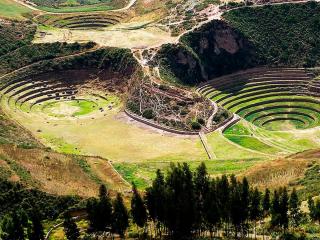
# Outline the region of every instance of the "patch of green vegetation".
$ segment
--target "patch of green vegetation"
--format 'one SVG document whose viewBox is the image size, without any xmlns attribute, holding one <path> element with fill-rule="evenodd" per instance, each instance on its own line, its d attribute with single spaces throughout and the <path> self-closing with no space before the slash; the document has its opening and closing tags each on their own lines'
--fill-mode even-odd
<svg viewBox="0 0 320 240">
<path fill-rule="evenodd" d="M 258 158 L 265 159 L 266 155 L 262 153 L 260 155 L 258 152 L 254 153 L 248 149 L 245 148 L 236 144 L 231 144 L 229 140 L 222 134 L 219 132 L 215 131 L 207 135 L 208 143 L 211 147 L 214 153 L 218 159 L 222 159 L 227 160 L 225 159 L 234 160 L 243 160 L 247 159 Z M 228 153 L 226 156 L 226 152 Z"/>
<path fill-rule="evenodd" d="M 0 166 L 0 179 L 5 180 L 9 178 L 11 175 L 12 177 L 12 171 L 11 173 L 10 169 Z"/>
<path fill-rule="evenodd" d="M 201 11 L 208 7 L 211 4 L 218 5 L 220 4 L 220 0 L 204 0 L 202 1 L 198 4 L 195 6 L 195 8 L 197 11 Z"/>
<path fill-rule="evenodd" d="M 224 134 L 228 134 L 245 135 L 250 135 L 251 133 L 246 126 L 244 126 L 243 122 L 240 122 L 236 124 L 231 126 L 232 127 L 227 128 L 224 132 Z"/>
<path fill-rule="evenodd" d="M 62 196 L 54 196 L 40 191 L 36 189 L 27 188 L 19 183 L 14 183 L 4 180 L 0 179 L 0 205 L 2 206 L 0 209 L 0 219 L 3 219 L 4 215 L 18 209 L 26 211 L 32 210 L 31 206 L 39 209 L 39 213 L 42 219 L 56 219 L 59 215 L 78 203 L 80 202 L 80 197 Z"/>
<path fill-rule="evenodd" d="M 39 24 L 37 28 L 37 30 L 41 32 L 42 31 L 46 31 L 53 30 L 57 29 L 57 28 L 50 25 L 43 25 Z"/>
<path fill-rule="evenodd" d="M 58 138 L 54 136 L 44 134 L 40 137 L 43 137 L 53 148 L 55 150 L 62 153 L 73 154 L 80 154 L 81 152 L 78 148 L 73 145 L 66 142 L 65 141 L 63 138 Z"/>
<path fill-rule="evenodd" d="M 170 165 L 173 162 L 170 160 L 164 161 L 160 159 L 153 159 L 145 162 L 115 163 L 113 164 L 116 170 L 129 182 L 133 182 L 141 189 L 143 189 L 150 185 L 153 178 L 154 180 L 156 170 L 159 169 L 165 172 L 169 169 Z M 235 174 L 240 172 L 263 160 L 260 158 L 251 158 L 253 159 L 239 160 L 225 160 L 221 159 L 201 161 L 187 161 L 191 169 L 194 170 L 203 162 L 206 164 L 208 172 L 212 176 L 216 175 L 225 174 Z"/>
<path fill-rule="evenodd" d="M 29 171 L 28 171 L 22 166 L 15 161 L 11 159 L 7 158 L 4 156 L 0 155 L 0 158 L 7 162 L 8 165 L 10 166 L 11 170 L 15 172 L 19 177 L 22 182 L 31 184 L 32 185 L 36 185 L 36 182 L 33 180 L 31 175 Z"/>
<path fill-rule="evenodd" d="M 27 23 L 23 22 L 11 22 L 13 23 L 9 24 L 0 23 L 0 56 L 1 56 L 14 50 L 21 47 L 29 44 L 32 42 L 34 35 L 36 31 L 36 27 Z M 1 5 L 0 8 L 1 10 Z"/>
<path fill-rule="evenodd" d="M 130 183 L 135 183 L 137 187 L 141 189 L 144 188 L 148 187 L 150 182 L 151 182 L 151 178 L 148 178 L 149 181 L 143 178 L 147 178 L 147 175 L 143 174 L 143 177 L 141 175 L 142 172 L 146 173 L 139 167 L 142 167 L 136 164 L 126 163 L 114 163 L 113 165 L 116 170 L 124 177 L 124 179 Z M 147 172 L 149 175 L 153 173 L 152 172 L 148 170 L 147 171 Z"/>
<path fill-rule="evenodd" d="M 91 49 L 95 47 L 95 43 L 91 42 L 83 44 L 75 43 L 70 44 L 57 42 L 55 43 L 35 44 L 24 46 L 18 49 L 7 54 L 0 59 L 0 74 L 4 74 L 12 71 L 35 62 L 52 59 L 58 57 L 66 56 L 79 53 Z"/>
<path fill-rule="evenodd" d="M 159 63 L 159 67 L 160 73 L 162 78 L 172 83 L 177 84 L 194 85 L 198 83 L 203 79 L 201 75 L 201 68 L 198 60 L 196 55 L 186 46 L 182 44 L 175 45 L 171 44 L 166 44 L 158 51 L 157 56 Z"/>
<path fill-rule="evenodd" d="M 243 147 L 257 151 L 269 154 L 274 154 L 278 152 L 279 152 L 279 150 L 262 142 L 256 138 L 254 137 L 249 136 L 245 136 L 229 135 L 225 134 L 224 136 L 234 143 L 238 144 Z"/>
<path fill-rule="evenodd" d="M 19 147 L 28 149 L 37 147 L 41 146 L 39 144 L 30 133 L 14 122 L 10 120 L 8 116 L 1 112 L 1 109 L 0 111 L 0 144 L 13 144 Z"/>
<path fill-rule="evenodd" d="M 97 109 L 98 107 L 99 106 L 95 103 L 90 101 L 81 101 L 77 102 L 73 102 L 72 105 L 80 108 L 80 110 L 74 113 L 73 116 L 78 116 L 85 115 Z"/>
<path fill-rule="evenodd" d="M 59 12 L 63 13 L 68 12 L 82 12 L 101 11 L 105 11 L 110 10 L 115 8 L 119 8 L 124 6 L 126 2 L 125 0 L 32 0 L 37 6 L 40 9 L 51 12 Z"/>
<path fill-rule="evenodd" d="M 12 0 L 1 0 L 0 3 L 0 17 L 10 19 L 16 19 L 21 20 L 28 16 L 30 13 L 31 15 L 32 10 L 26 7 L 19 4 Z"/>
<path fill-rule="evenodd" d="M 259 58 L 268 64 L 286 65 L 293 66 L 304 66 L 309 67 L 319 64 L 320 55 L 320 51 L 318 47 L 320 43 L 320 37 L 319 39 L 320 30 L 319 26 L 320 22 L 319 14 L 320 8 L 320 4 L 313 1 L 312 2 L 297 4 L 286 4 L 249 8 L 243 8 L 230 11 L 224 14 L 224 18 L 234 27 L 243 33 L 255 46 L 258 52 Z"/>
<path fill-rule="evenodd" d="M 98 184 L 103 184 L 103 183 L 99 177 L 95 175 L 92 171 L 90 166 L 85 159 L 79 157 L 75 157 L 75 160 L 77 163 L 86 174 L 94 181 Z"/>
<path fill-rule="evenodd" d="M 108 11 L 114 9 L 114 7 L 109 5 L 99 4 L 101 5 L 93 5 L 83 6 L 65 7 L 56 8 L 41 6 L 43 7 L 38 7 L 39 9 L 50 12 L 57 13 L 63 13 L 80 12 L 84 12 L 103 11 Z"/>
<path fill-rule="evenodd" d="M 303 178 L 299 180 L 295 183 L 292 184 L 296 184 L 304 186 L 302 187 L 304 188 L 299 188 L 298 194 L 306 200 L 309 196 L 318 196 L 320 191 L 320 165 L 318 164 L 314 164 L 314 165 L 307 169 Z"/>
<path fill-rule="evenodd" d="M 57 101 L 51 101 L 46 103 L 42 106 L 37 106 L 39 107 L 32 111 L 38 111 L 43 112 L 49 115 L 57 118 L 83 116 L 91 113 L 95 111 L 107 111 L 113 109 L 118 108 L 120 104 L 120 99 L 115 95 L 108 94 L 110 95 L 103 97 L 95 94 L 93 95 L 89 95 L 81 96 L 80 99 L 71 100 Z"/>
</svg>

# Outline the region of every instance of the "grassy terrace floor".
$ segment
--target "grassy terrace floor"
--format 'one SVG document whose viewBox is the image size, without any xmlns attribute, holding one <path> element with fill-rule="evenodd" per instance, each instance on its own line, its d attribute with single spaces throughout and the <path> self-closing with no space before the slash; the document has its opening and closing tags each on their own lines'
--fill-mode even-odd
<svg viewBox="0 0 320 240">
<path fill-rule="evenodd" d="M 21 5 L 11 0 L 1 0 L 0 3 L 0 17 L 6 18 L 9 19 L 14 19 L 21 20 L 25 18 L 26 14 L 29 14 L 33 11 L 28 8 Z"/>
<path fill-rule="evenodd" d="M 50 102 L 34 107 L 30 112 L 27 107 L 20 108 L 15 105 L 13 100 L 9 101 L 4 97 L 2 101 L 2 105 L 7 113 L 14 119 L 22 124 L 46 145 L 59 152 L 65 153 L 101 156 L 112 161 L 113 165 L 124 177 L 128 181 L 135 181 L 139 187 L 145 187 L 150 181 L 157 168 L 166 169 L 173 162 L 189 162 L 194 169 L 202 160 L 208 164 L 210 174 L 214 175 L 224 173 L 235 173 L 243 171 L 261 161 L 272 158 L 268 155 L 253 151 L 236 145 L 229 141 L 218 131 L 207 135 L 208 141 L 218 159 L 209 161 L 198 136 L 189 137 L 173 135 L 155 130 L 131 120 L 121 111 L 122 105 L 115 96 L 109 95 L 109 101 L 97 104 L 105 104 L 114 103 L 112 110 L 105 107 L 103 113 L 96 108 L 92 109 L 92 105 L 85 102 L 69 101 L 67 104 L 63 102 Z M 226 159 L 225 155 L 226 151 L 231 152 Z M 90 100 L 89 96 L 83 98 Z M 79 112 L 84 113 L 76 116 Z"/>
<path fill-rule="evenodd" d="M 320 137 L 320 112 L 318 108 L 320 101 L 318 92 L 319 84 L 319 80 L 313 78 L 311 74 L 302 69 L 286 68 L 288 69 L 257 69 L 239 74 L 234 74 L 215 79 L 209 82 L 204 86 L 198 89 L 201 93 L 219 104 L 230 111 L 239 115 L 242 119 L 239 123 L 227 129 L 223 134 L 228 140 L 242 147 L 256 152 L 260 152 L 267 155 L 284 155 L 318 147 L 320 146 L 319 135 Z"/>
<path fill-rule="evenodd" d="M 85 95 L 78 93 L 74 95 L 75 99 L 51 99 L 35 105 L 30 109 L 31 105 L 45 96 L 40 96 L 29 100 L 21 105 L 15 101 L 25 93 L 17 93 L 25 86 L 21 86 L 9 100 L 6 96 L 2 98 L 2 106 L 9 115 L 24 126 L 46 145 L 59 152 L 81 155 L 101 156 L 111 161 L 120 174 L 129 182 L 135 181 L 140 188 L 147 186 L 154 175 L 156 169 L 167 169 L 171 162 L 188 162 L 192 168 L 196 168 L 202 160 L 206 163 L 210 174 L 214 175 L 235 173 L 239 174 L 256 165 L 276 158 L 280 156 L 284 156 L 311 148 L 320 147 L 319 137 L 320 133 L 319 128 L 314 128 L 298 130 L 296 125 L 291 130 L 281 131 L 271 131 L 252 124 L 247 120 L 254 119 L 259 122 L 263 112 L 259 108 L 255 108 L 256 112 L 243 110 L 242 115 L 244 119 L 224 132 L 218 131 L 207 134 L 207 141 L 216 159 L 209 160 L 199 138 L 195 136 L 178 136 L 159 131 L 137 122 L 127 117 L 122 111 L 123 107 L 119 97 L 113 94 L 98 93 Z M 316 119 L 318 115 L 316 102 L 307 102 L 308 107 L 312 110 L 308 111 L 305 104 L 295 105 L 297 111 L 302 107 L 307 109 L 299 111 L 299 115 L 306 114 Z M 231 96 L 223 100 L 232 105 L 241 101 Z M 256 99 L 248 100 L 248 105 L 260 101 Z M 214 100 L 219 100 L 222 95 L 220 90 Z M 280 108 L 275 110 L 275 114 L 279 114 Z M 291 98 L 300 99 L 302 95 Z M 98 98 L 99 94 L 107 98 Z M 276 106 L 272 105 L 272 110 Z"/>
<path fill-rule="evenodd" d="M 106 11 L 114 9 L 114 7 L 107 4 L 98 4 L 100 5 L 95 5 L 89 6 L 91 5 L 83 6 L 78 6 L 70 7 L 72 6 L 66 7 L 61 7 L 57 8 L 49 7 L 42 6 L 38 7 L 41 11 L 42 10 L 49 12 L 58 13 L 62 13 L 81 12 L 85 12 L 102 11 Z"/>
</svg>

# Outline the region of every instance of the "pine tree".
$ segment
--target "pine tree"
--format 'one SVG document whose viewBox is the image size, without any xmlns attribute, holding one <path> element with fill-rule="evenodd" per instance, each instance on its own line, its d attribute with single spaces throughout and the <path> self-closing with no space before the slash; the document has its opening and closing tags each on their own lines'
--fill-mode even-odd
<svg viewBox="0 0 320 240">
<path fill-rule="evenodd" d="M 264 217 L 265 217 L 269 216 L 270 206 L 271 208 L 270 197 L 270 191 L 267 187 L 265 190 L 265 191 L 262 204 L 263 209 L 263 213 Z"/>
<path fill-rule="evenodd" d="M 205 199 L 204 203 L 204 207 L 205 211 L 204 212 L 204 216 L 206 224 L 208 228 L 212 239 L 213 237 L 212 235 L 215 230 L 221 221 L 221 213 L 218 204 L 218 200 L 216 186 L 216 182 L 213 178 L 209 186 L 208 192 Z"/>
<path fill-rule="evenodd" d="M 250 190 L 248 181 L 246 177 L 244 177 L 242 181 L 241 188 L 241 207 L 240 205 L 241 213 L 241 223 L 242 233 L 244 237 L 246 235 L 248 231 L 248 227 L 247 222 L 249 218 L 249 213 L 250 195 Z"/>
<path fill-rule="evenodd" d="M 89 224 L 89 231 L 106 231 L 111 228 L 111 221 L 112 207 L 111 200 L 108 193 L 107 188 L 103 185 L 101 185 L 99 189 L 99 200 L 98 200 L 94 198 L 88 200 L 87 205 L 87 209 Z"/>
<path fill-rule="evenodd" d="M 197 226 L 196 227 L 200 232 L 204 230 L 206 225 L 205 220 L 205 216 L 204 216 L 206 211 L 204 208 L 204 204 L 206 196 L 208 193 L 209 186 L 210 182 L 209 183 L 209 178 L 206 167 L 204 163 L 201 163 L 197 169 L 196 170 L 194 178 L 195 199 L 196 204 L 195 221 Z"/>
<path fill-rule="evenodd" d="M 252 191 L 251 196 L 251 200 L 249 212 L 250 212 L 250 219 L 253 223 L 254 221 L 255 239 L 256 237 L 256 223 L 260 218 L 261 220 L 262 215 L 261 200 L 261 195 L 257 188 L 256 188 Z"/>
<path fill-rule="evenodd" d="M 99 214 L 100 216 L 99 207 L 99 202 L 97 199 L 93 198 L 92 198 L 87 201 L 86 209 L 87 215 L 88 213 L 87 219 L 88 217 L 89 225 L 88 232 L 92 232 L 99 231 Z"/>
<path fill-rule="evenodd" d="M 145 200 L 149 214 L 150 218 L 152 219 L 155 224 L 157 232 L 156 233 L 161 239 L 162 233 L 162 224 L 164 224 L 166 212 L 167 211 L 166 202 L 167 197 L 164 177 L 162 172 L 158 169 L 156 172 L 156 177 L 153 182 L 151 187 L 147 188 L 146 191 Z"/>
<path fill-rule="evenodd" d="M 43 240 L 44 238 L 44 232 L 43 228 L 39 214 L 38 210 L 34 209 L 33 209 L 31 214 L 30 215 L 31 226 L 29 226 L 28 231 L 28 236 L 29 240 Z"/>
<path fill-rule="evenodd" d="M 99 211 L 98 220 L 98 227 L 97 225 L 98 230 L 103 231 L 104 231 L 111 227 L 111 223 L 112 207 L 111 200 L 109 196 L 109 194 L 105 185 L 101 185 L 99 191 L 99 196 L 98 213 Z"/>
<path fill-rule="evenodd" d="M 166 210 L 165 223 L 169 230 L 173 238 L 181 239 L 191 235 L 192 230 L 195 223 L 195 200 L 194 193 L 193 176 L 187 164 L 179 164 L 176 166 L 172 164 L 166 180 L 167 192 Z"/>
<path fill-rule="evenodd" d="M 221 214 L 222 219 L 225 224 L 225 231 L 228 236 L 230 218 L 230 210 L 231 206 L 230 201 L 230 187 L 228 179 L 224 174 L 220 179 L 217 179 L 217 190 L 218 204 Z"/>
<path fill-rule="evenodd" d="M 271 207 L 271 226 L 274 227 L 280 227 L 281 223 L 281 216 L 280 211 L 281 213 L 280 204 L 279 194 L 277 190 L 275 190 L 273 196 Z"/>
<path fill-rule="evenodd" d="M 301 219 L 300 203 L 298 197 L 297 192 L 296 194 L 296 189 L 294 188 L 290 196 L 289 204 L 290 218 L 291 222 L 293 227 L 295 227 L 299 226 Z"/>
<path fill-rule="evenodd" d="M 7 214 L 3 219 L 1 223 L 0 229 L 3 231 L 0 231 L 0 239 L 3 240 L 9 240 L 13 239 L 13 235 L 14 235 L 15 228 L 12 217 L 11 215 Z"/>
<path fill-rule="evenodd" d="M 77 226 L 75 222 L 69 213 L 66 213 L 64 217 L 64 221 L 63 225 L 65 234 L 67 239 L 70 240 L 77 240 L 80 236 L 80 234 Z"/>
<path fill-rule="evenodd" d="M 308 201 L 308 205 L 310 218 L 314 221 L 318 220 L 317 219 L 315 207 L 315 204 L 313 198 L 310 196 L 309 195 Z"/>
<path fill-rule="evenodd" d="M 308 205 L 310 213 L 310 216 L 313 221 L 318 221 L 319 223 L 320 219 L 320 202 L 318 199 L 315 203 L 311 196 L 308 199 Z"/>
<path fill-rule="evenodd" d="M 283 188 L 281 192 L 280 199 L 280 224 L 282 227 L 284 231 L 288 229 L 289 220 L 288 213 L 288 193 L 286 188 Z"/>
<path fill-rule="evenodd" d="M 243 212 L 242 207 L 243 203 L 242 202 L 242 184 L 238 183 L 234 175 L 232 175 L 230 181 L 231 179 L 230 190 L 230 219 L 234 227 L 234 236 L 237 240 L 238 236 L 239 231 L 240 233 L 242 223 L 243 215 L 242 217 Z"/>
<path fill-rule="evenodd" d="M 123 200 L 122 196 L 118 193 L 116 198 L 113 203 L 112 225 L 112 232 L 115 233 L 119 234 L 121 238 L 124 238 L 125 234 L 126 231 L 129 225 L 129 219 L 128 212 L 123 202 Z"/>
<path fill-rule="evenodd" d="M 138 227 L 142 228 L 146 225 L 147 219 L 147 213 L 146 208 L 144 202 L 137 189 L 134 183 L 133 182 L 132 192 L 133 190 L 133 195 L 131 199 L 131 213 L 133 221 Z"/>
</svg>

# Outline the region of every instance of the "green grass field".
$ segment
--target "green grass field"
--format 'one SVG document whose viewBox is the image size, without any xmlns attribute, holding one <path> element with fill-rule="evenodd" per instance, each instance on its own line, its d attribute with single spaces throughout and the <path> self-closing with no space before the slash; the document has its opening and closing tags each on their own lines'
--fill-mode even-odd
<svg viewBox="0 0 320 240">
<path fill-rule="evenodd" d="M 161 169 L 164 173 L 170 167 L 171 161 L 147 161 L 145 162 L 124 162 L 114 163 L 114 166 L 119 173 L 129 182 L 133 182 L 140 188 L 144 188 L 150 186 L 152 178 L 154 180 L 156 170 Z M 211 176 L 217 176 L 223 174 L 235 174 L 239 173 L 256 164 L 266 159 L 262 158 L 251 158 L 253 159 L 237 160 L 226 160 L 220 159 L 214 160 L 196 161 L 198 160 L 191 161 L 185 160 L 190 166 L 193 171 L 201 164 L 199 163 L 203 162 L 206 164 L 208 172 Z"/>
<path fill-rule="evenodd" d="M 57 8 L 41 6 L 38 7 L 39 9 L 44 11 L 56 13 L 62 13 L 81 12 L 85 12 L 102 11 L 106 11 L 114 9 L 114 7 L 109 5 L 103 4 L 100 4 L 98 5 L 77 6 L 61 7 Z"/>
<path fill-rule="evenodd" d="M 0 3 L 0 17 L 10 19 L 14 19 L 21 20 L 25 18 L 25 17 L 33 11 L 28 8 L 23 6 L 11 0 L 1 0 Z"/>
</svg>

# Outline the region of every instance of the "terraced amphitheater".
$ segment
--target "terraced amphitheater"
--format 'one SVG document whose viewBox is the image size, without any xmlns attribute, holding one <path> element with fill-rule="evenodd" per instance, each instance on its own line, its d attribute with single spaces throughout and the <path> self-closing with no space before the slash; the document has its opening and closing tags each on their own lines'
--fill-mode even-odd
<svg viewBox="0 0 320 240">
<path fill-rule="evenodd" d="M 306 129 L 319 126 L 320 116 L 319 104 L 320 88 L 320 81 L 314 78 L 313 73 L 301 68 L 260 68 L 221 77 L 212 80 L 204 84 L 199 88 L 199 92 L 217 103 L 226 109 L 236 114 L 257 126 L 269 130 L 281 130 Z"/>
<path fill-rule="evenodd" d="M 98 13 L 82 13 L 72 14 L 50 15 L 45 15 L 41 16 L 37 19 L 41 24 L 58 28 L 64 28 L 76 30 L 90 29 L 94 29 L 103 28 L 117 24 L 129 18 L 129 13 L 123 12 L 100 12 Z"/>
<path fill-rule="evenodd" d="M 62 100 L 60 99 L 68 100 L 75 99 L 75 94 L 77 93 L 77 89 L 72 85 L 68 85 L 64 83 L 58 78 L 50 78 L 43 76 L 38 76 L 38 77 L 22 80 L 17 80 L 17 79 L 10 81 L 2 86 L 0 89 L 3 94 L 7 95 L 7 101 L 9 105 L 13 105 L 20 108 L 25 109 L 31 110 L 34 106 L 39 105 L 45 102 L 53 100 Z"/>
</svg>

